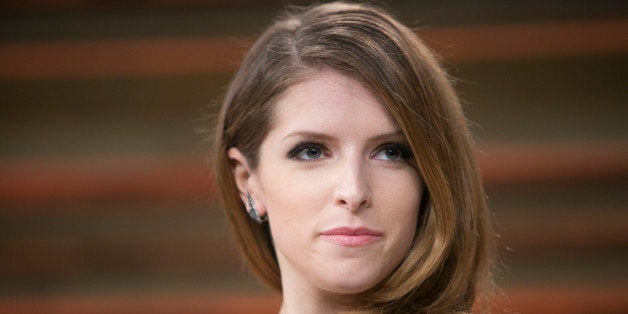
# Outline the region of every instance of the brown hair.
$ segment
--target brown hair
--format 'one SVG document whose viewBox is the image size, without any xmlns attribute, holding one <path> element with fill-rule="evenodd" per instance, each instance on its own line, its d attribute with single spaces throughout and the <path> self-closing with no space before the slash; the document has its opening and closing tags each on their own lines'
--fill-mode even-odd
<svg viewBox="0 0 628 314">
<path fill-rule="evenodd" d="M 243 153 L 252 169 L 257 168 L 259 147 L 273 124 L 273 105 L 282 94 L 313 71 L 324 69 L 333 70 L 358 80 L 373 92 L 391 112 L 411 147 L 426 188 L 420 210 L 414 243 L 408 255 L 396 269 L 379 284 L 361 294 L 361 306 L 386 312 L 405 311 L 431 312 L 471 311 L 477 296 L 490 289 L 490 272 L 493 250 L 493 238 L 483 189 L 475 161 L 471 138 L 457 97 L 445 72 L 433 54 L 415 34 L 384 11 L 368 5 L 341 2 L 294 9 L 280 18 L 260 36 L 248 53 L 229 86 L 218 117 L 214 151 L 216 174 L 227 216 L 245 258 L 256 275 L 271 287 L 281 290 L 280 273 L 267 223 L 260 225 L 248 218 L 233 176 L 233 164 L 226 154 L 229 148 L 236 147 Z"/>
</svg>

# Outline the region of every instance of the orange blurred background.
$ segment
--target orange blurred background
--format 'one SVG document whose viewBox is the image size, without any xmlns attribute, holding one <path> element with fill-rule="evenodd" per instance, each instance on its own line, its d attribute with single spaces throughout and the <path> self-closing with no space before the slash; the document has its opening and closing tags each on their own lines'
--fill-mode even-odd
<svg viewBox="0 0 628 314">
<path fill-rule="evenodd" d="M 300 4 L 307 1 L 254 0 L 156 0 L 152 1 L 40 0 L 0 2 L 0 313 L 272 313 L 277 311 L 281 297 L 257 283 L 241 264 L 217 199 L 207 160 L 207 122 L 247 46 L 286 2 Z M 498 300 L 506 310 L 527 313 L 628 313 L 628 85 L 628 4 L 624 1 L 436 1 L 388 1 L 390 10 L 412 27 L 444 58 L 444 63 L 454 78 L 481 149 L 478 153 L 499 239 L 501 268 L 494 274 L 504 293 Z"/>
</svg>

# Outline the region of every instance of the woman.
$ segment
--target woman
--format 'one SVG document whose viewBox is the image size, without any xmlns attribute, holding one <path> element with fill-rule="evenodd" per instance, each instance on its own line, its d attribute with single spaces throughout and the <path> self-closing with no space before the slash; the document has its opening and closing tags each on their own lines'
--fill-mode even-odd
<svg viewBox="0 0 628 314">
<path fill-rule="evenodd" d="M 492 235 L 482 187 L 474 159 L 470 136 L 457 98 L 444 71 L 428 48 L 408 29 L 382 10 L 362 4 L 332 3 L 295 10 L 278 19 L 254 44 L 229 86 L 218 119 L 215 143 L 216 174 L 224 206 L 233 231 L 251 269 L 263 282 L 283 293 L 282 313 L 317 313 L 359 310 L 381 312 L 470 312 L 490 287 L 489 271 L 492 252 Z"/>
</svg>

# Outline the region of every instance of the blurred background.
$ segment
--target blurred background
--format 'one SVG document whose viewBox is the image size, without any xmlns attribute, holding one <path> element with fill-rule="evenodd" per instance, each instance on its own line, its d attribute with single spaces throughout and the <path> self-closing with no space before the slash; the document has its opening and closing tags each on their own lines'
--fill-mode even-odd
<svg viewBox="0 0 628 314">
<path fill-rule="evenodd" d="M 246 48 L 286 3 L 305 4 L 301 1 L 257 0 L 154 0 L 134 1 L 70 0 L 0 1 L 0 313 L 276 313 L 281 297 L 256 282 L 241 264 L 217 199 L 206 156 L 208 148 L 199 130 L 210 128 L 203 116 L 210 115 Z M 624 1 L 399 1 L 387 1 L 387 6 L 405 23 L 414 27 L 432 48 L 441 54 L 456 83 L 481 149 L 478 154 L 499 238 L 501 269 L 494 275 L 503 292 L 504 307 L 525 313 L 628 313 L 628 81 L 628 3 Z"/>
</svg>

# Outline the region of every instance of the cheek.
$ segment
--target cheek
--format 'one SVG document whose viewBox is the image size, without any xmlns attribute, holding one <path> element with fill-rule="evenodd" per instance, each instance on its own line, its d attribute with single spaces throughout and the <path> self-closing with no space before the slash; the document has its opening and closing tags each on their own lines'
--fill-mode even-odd
<svg viewBox="0 0 628 314">
<path fill-rule="evenodd" d="M 325 208 L 326 200 L 321 184 L 310 176 L 304 176 L 293 173 L 284 173 L 278 171 L 273 174 L 273 181 L 266 181 L 265 192 L 268 220 L 276 252 L 279 258 L 283 258 L 282 273 L 286 271 L 286 260 L 289 265 L 302 265 L 297 267 L 301 272 L 310 273 L 312 265 L 308 266 L 307 261 L 314 260 L 317 256 L 317 250 L 314 244 L 316 240 L 318 222 L 322 217 L 322 209 Z"/>
<path fill-rule="evenodd" d="M 280 233 L 288 232 L 292 235 L 299 232 L 306 232 L 317 214 L 325 205 L 327 199 L 325 190 L 321 181 L 317 180 L 317 177 L 307 173 L 290 170 L 288 167 L 275 166 L 266 168 L 274 171 L 269 171 L 261 176 L 260 181 L 263 188 L 264 201 L 271 225 L 271 229 L 274 236 L 280 236 Z"/>
<path fill-rule="evenodd" d="M 406 172 L 390 178 L 381 184 L 377 193 L 379 196 L 378 203 L 380 208 L 385 208 L 385 210 L 378 212 L 380 220 L 387 222 L 388 228 L 393 233 L 400 243 L 405 243 L 399 247 L 408 247 L 413 241 L 415 235 L 421 197 L 423 192 L 423 185 L 417 174 L 413 172 Z"/>
</svg>

